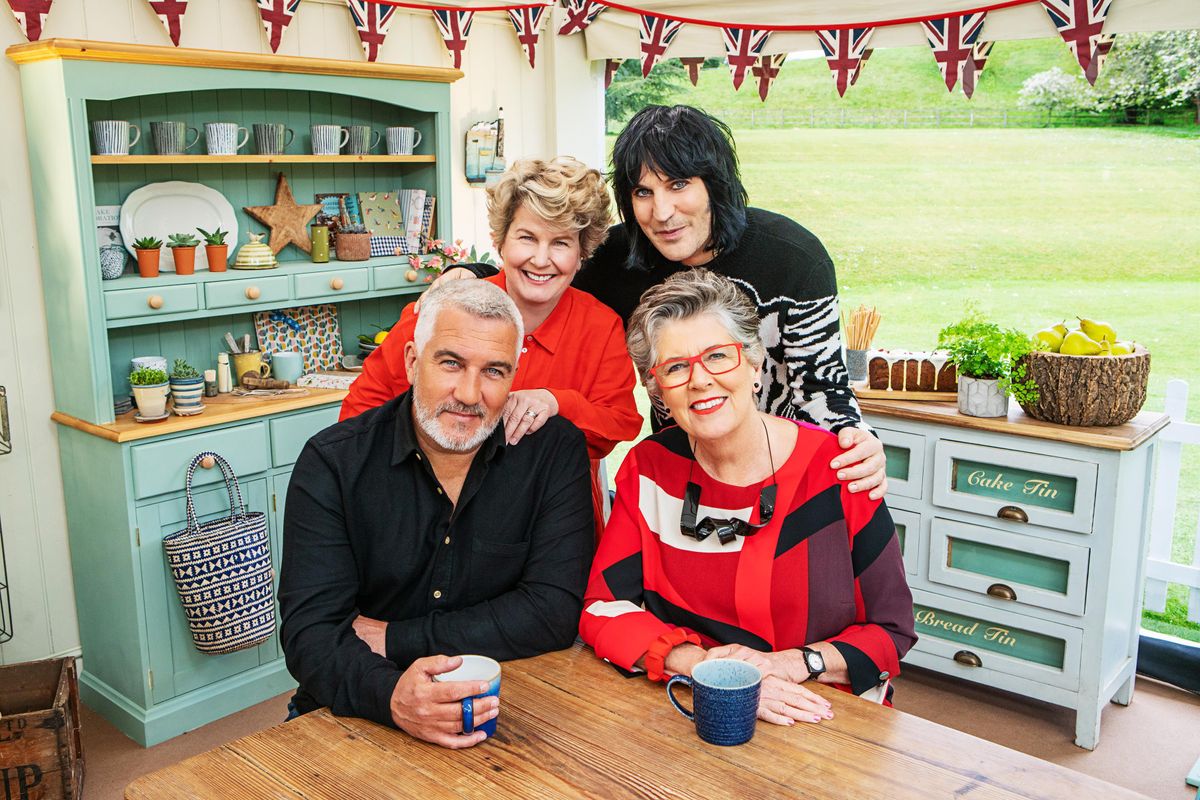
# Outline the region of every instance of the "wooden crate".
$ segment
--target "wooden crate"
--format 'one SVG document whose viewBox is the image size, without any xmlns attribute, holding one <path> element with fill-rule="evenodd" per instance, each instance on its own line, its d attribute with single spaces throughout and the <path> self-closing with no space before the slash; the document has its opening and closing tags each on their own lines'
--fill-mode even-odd
<svg viewBox="0 0 1200 800">
<path fill-rule="evenodd" d="M 81 745 L 77 675 L 75 658 L 59 658 L 0 667 L 0 800 L 77 800 L 81 797 L 84 765 Z"/>
</svg>

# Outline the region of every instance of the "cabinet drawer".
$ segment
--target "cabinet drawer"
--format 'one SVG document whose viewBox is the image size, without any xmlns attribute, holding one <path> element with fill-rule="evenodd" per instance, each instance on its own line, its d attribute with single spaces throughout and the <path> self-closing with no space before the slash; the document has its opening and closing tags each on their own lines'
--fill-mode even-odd
<svg viewBox="0 0 1200 800">
<path fill-rule="evenodd" d="M 934 482 L 932 502 L 939 506 L 1020 522 L 1083 533 L 1091 532 L 1097 479 L 1097 466 L 1093 463 L 989 446 L 940 439 L 935 446 Z"/>
<path fill-rule="evenodd" d="M 895 524 L 896 532 L 904 562 L 906 572 L 911 575 L 917 575 L 920 561 L 920 547 L 922 538 L 921 521 L 920 514 L 894 507 L 889 505 L 888 510 Z"/>
<path fill-rule="evenodd" d="M 330 297 L 342 294 L 351 294 L 365 292 L 369 290 L 369 275 L 367 270 L 362 268 L 348 268 L 339 270 L 332 270 L 296 275 L 296 298 L 301 299 L 317 297 Z"/>
<path fill-rule="evenodd" d="M 225 457 L 238 477 L 262 472 L 269 467 L 267 428 L 263 421 L 251 424 L 211 430 L 177 439 L 132 446 L 131 457 L 135 497 L 142 498 L 183 490 L 188 466 L 195 455 L 203 451 L 214 451 Z M 214 467 L 210 469 L 198 469 L 193 478 L 193 488 L 222 480 L 221 469 Z"/>
<path fill-rule="evenodd" d="M 338 421 L 340 406 L 335 405 L 325 408 L 271 420 L 270 425 L 272 462 L 275 467 L 290 465 L 295 462 L 308 439 L 320 431 Z"/>
<path fill-rule="evenodd" d="M 921 499 L 924 485 L 924 463 L 926 444 L 922 435 L 877 428 L 876 431 L 883 445 L 886 458 L 886 473 L 888 480 L 888 493 Z"/>
<path fill-rule="evenodd" d="M 193 311 L 199 309 L 197 287 L 193 284 L 112 291 L 104 292 L 105 311 L 108 319 L 113 319 L 170 314 L 180 312 Z"/>
<path fill-rule="evenodd" d="M 420 273 L 415 272 L 407 265 L 390 265 L 390 266 L 373 267 L 374 289 L 379 290 L 391 289 L 414 286 L 418 287 L 422 285 Z M 414 272 L 415 278 L 414 280 L 409 280 L 407 276 L 410 272 Z"/>
<path fill-rule="evenodd" d="M 972 672 L 984 669 L 1070 690 L 1078 690 L 1082 635 L 1082 630 L 915 589 L 913 593 L 916 629 L 919 639 L 913 649 L 944 659 L 943 673 L 976 679 Z"/>
<path fill-rule="evenodd" d="M 1090 550 L 1086 547 L 1058 542 L 953 520 L 933 518 L 929 541 L 929 566 L 928 577 L 930 581 L 987 595 L 989 604 L 1033 606 L 1078 615 L 1084 614 Z"/>
<path fill-rule="evenodd" d="M 289 299 L 290 295 L 289 277 L 285 276 L 264 277 L 250 279 L 215 282 L 205 284 L 205 300 L 207 308 L 249 306 L 263 303 Z"/>
</svg>

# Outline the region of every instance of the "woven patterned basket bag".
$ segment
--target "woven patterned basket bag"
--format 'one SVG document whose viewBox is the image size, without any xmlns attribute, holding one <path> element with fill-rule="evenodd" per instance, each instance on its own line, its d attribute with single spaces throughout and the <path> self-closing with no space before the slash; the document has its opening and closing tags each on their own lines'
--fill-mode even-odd
<svg viewBox="0 0 1200 800">
<path fill-rule="evenodd" d="M 205 654 L 224 654 L 256 645 L 271 637 L 276 625 L 273 580 L 266 516 L 263 512 L 247 512 L 236 477 L 225 459 L 215 452 L 201 452 L 194 457 L 188 469 L 185 483 L 187 527 L 164 537 L 163 544 L 196 649 Z M 229 496 L 231 516 L 200 524 L 197 518 L 192 495 L 192 481 L 196 469 L 205 458 L 212 458 L 221 468 Z"/>
</svg>

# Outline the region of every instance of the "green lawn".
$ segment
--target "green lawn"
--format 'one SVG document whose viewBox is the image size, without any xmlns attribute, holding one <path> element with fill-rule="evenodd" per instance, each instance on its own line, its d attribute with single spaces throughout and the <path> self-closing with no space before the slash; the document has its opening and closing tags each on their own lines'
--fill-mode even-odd
<svg viewBox="0 0 1200 800">
<path fill-rule="evenodd" d="M 1200 323 L 1200 139 L 1110 129 L 864 130 L 807 129 L 734 131 L 752 204 L 790 215 L 821 237 L 837 266 L 842 305 L 875 304 L 883 315 L 877 345 L 931 349 L 940 327 L 956 319 L 969 299 L 999 322 L 1031 331 L 1076 314 L 1109 321 L 1121 336 L 1144 343 L 1153 354 L 1148 410 L 1162 410 L 1166 381 L 1177 377 L 1191 382 L 1187 419 L 1200 422 L 1200 383 L 1195 346 Z M 1200 504 L 1200 448 L 1186 448 L 1174 550 L 1176 561 L 1191 563 Z M 1200 626 L 1186 622 L 1181 587 L 1172 587 L 1172 609 L 1162 620 L 1147 619 L 1146 626 L 1200 641 Z M 613 475 L 624 447 L 608 465 Z"/>
</svg>

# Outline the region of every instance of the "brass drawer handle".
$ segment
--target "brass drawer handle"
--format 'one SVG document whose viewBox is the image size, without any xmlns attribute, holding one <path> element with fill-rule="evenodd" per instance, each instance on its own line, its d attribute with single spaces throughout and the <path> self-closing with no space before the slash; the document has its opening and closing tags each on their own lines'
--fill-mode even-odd
<svg viewBox="0 0 1200 800">
<path fill-rule="evenodd" d="M 164 301 L 162 297 L 158 295 L 151 295 L 147 301 L 149 308 L 156 310 L 160 309 L 164 306 Z"/>
<path fill-rule="evenodd" d="M 1016 522 L 1028 523 L 1029 519 L 1027 513 L 1022 509 L 1016 506 L 1008 505 L 1000 508 L 997 513 L 998 518 Z"/>
<path fill-rule="evenodd" d="M 261 296 L 261 292 L 259 288 L 255 286 L 251 286 L 245 290 L 245 297 L 249 300 L 257 300 Z"/>
<path fill-rule="evenodd" d="M 989 596 L 1008 601 L 1016 601 L 1016 596 L 1015 591 L 1010 587 L 1000 583 L 990 585 L 986 591 Z"/>
<path fill-rule="evenodd" d="M 215 459 L 211 456 L 207 456 L 200 461 L 200 466 L 205 469 L 212 469 L 215 465 Z"/>
<path fill-rule="evenodd" d="M 342 278 L 338 277 L 331 280 L 330 283 L 330 288 L 335 291 L 340 291 L 344 286 L 344 282 Z"/>
<path fill-rule="evenodd" d="M 975 654 L 966 650 L 956 652 L 953 658 L 958 663 L 972 667 L 982 667 L 982 660 Z"/>
</svg>

